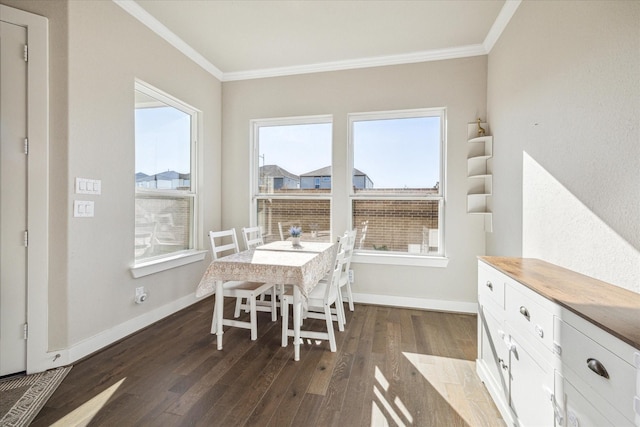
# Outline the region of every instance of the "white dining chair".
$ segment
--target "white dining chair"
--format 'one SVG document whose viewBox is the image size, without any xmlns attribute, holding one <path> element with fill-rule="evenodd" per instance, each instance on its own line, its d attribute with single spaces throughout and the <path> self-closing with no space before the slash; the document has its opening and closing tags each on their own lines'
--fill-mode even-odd
<svg viewBox="0 0 640 427">
<path fill-rule="evenodd" d="M 259 226 L 253 227 L 242 227 L 242 233 L 243 239 L 246 249 L 254 249 L 255 247 L 263 245 L 264 241 L 261 230 Z"/>
<path fill-rule="evenodd" d="M 274 299 L 270 306 L 257 306 L 256 301 L 257 297 L 273 289 L 273 284 L 243 281 L 228 281 L 223 283 L 223 295 L 216 295 L 216 298 L 220 298 L 229 297 L 236 298 L 236 305 L 234 315 L 235 319 L 239 317 L 242 308 L 248 308 L 250 318 L 249 322 L 230 319 L 226 319 L 222 316 L 222 324 L 228 326 L 250 329 L 251 333 L 251 340 L 257 340 L 257 311 L 267 311 L 271 312 L 272 321 L 277 321 L 277 312 Z M 216 260 L 224 253 L 239 253 L 239 248 L 235 230 L 234 228 L 222 231 L 210 231 L 209 234 L 213 259 Z M 217 320 L 215 305 L 214 310 L 211 331 L 212 334 L 216 334 Z M 247 301 L 246 305 L 242 303 L 243 298 Z"/>
<path fill-rule="evenodd" d="M 368 226 L 368 220 L 362 222 L 361 233 L 361 235 L 359 241 L 358 249 L 364 249 L 364 244 L 366 237 Z"/>
<path fill-rule="evenodd" d="M 357 229 L 348 230 L 342 237 L 347 241 L 344 243 L 345 257 L 344 269 L 341 274 L 339 287 L 345 289 L 349 308 L 350 311 L 354 311 L 354 306 L 352 290 L 351 286 L 350 273 L 351 262 L 353 254 L 355 248 Z M 341 298 L 343 295 L 341 290 L 341 292 Z"/>
<path fill-rule="evenodd" d="M 254 227 L 242 227 L 242 233 L 244 242 L 246 249 L 253 249 L 264 244 L 264 239 L 262 235 L 261 229 L 258 225 Z M 275 299 L 276 306 L 280 306 L 276 296 L 274 297 L 275 294 L 281 294 L 283 291 L 283 285 L 275 285 L 271 291 L 261 294 L 257 306 L 257 311 L 269 311 L 270 309 L 266 310 L 261 307 L 270 307 L 269 301 L 264 297 L 268 294 L 271 294 L 271 300 Z M 240 306 L 241 310 L 243 308 L 248 311 L 249 307 L 243 303 Z"/>
<path fill-rule="evenodd" d="M 341 316 L 340 316 L 346 325 L 346 315 L 344 309 L 344 302 L 343 287 L 346 291 L 346 298 L 348 302 L 350 311 L 354 311 L 353 297 L 351 289 L 351 282 L 349 278 L 349 273 L 351 261 L 355 246 L 356 240 L 357 229 L 348 230 L 338 239 L 339 249 L 344 251 L 343 268 L 340 275 L 339 284 L 339 292 L 338 296 L 339 300 L 332 312 L 337 315 L 337 311 L 341 311 Z M 321 282 L 328 282 L 331 278 L 331 274 L 329 274 L 322 279 Z"/>
<path fill-rule="evenodd" d="M 334 319 L 338 323 L 340 332 L 344 330 L 344 322 L 340 310 L 336 310 L 336 314 L 333 314 L 331 308 L 337 304 L 339 300 L 339 290 L 338 286 L 341 272 L 344 266 L 344 251 L 339 248 L 336 255 L 331 275 L 331 279 L 327 282 L 320 281 L 309 294 L 307 300 L 307 310 L 305 318 L 325 319 L 327 332 L 300 330 L 300 338 L 306 338 L 328 340 L 332 352 L 336 352 L 336 347 L 335 334 L 333 325 Z M 294 331 L 288 328 L 289 306 L 293 301 L 293 295 L 289 293 L 285 293 L 282 297 L 281 303 L 282 309 L 282 346 L 286 347 L 288 343 L 288 337 L 294 336 Z"/>
</svg>

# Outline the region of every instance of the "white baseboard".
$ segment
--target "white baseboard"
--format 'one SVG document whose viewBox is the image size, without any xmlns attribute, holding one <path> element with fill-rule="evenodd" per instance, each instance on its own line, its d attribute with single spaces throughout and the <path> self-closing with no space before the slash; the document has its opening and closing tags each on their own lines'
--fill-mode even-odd
<svg viewBox="0 0 640 427">
<path fill-rule="evenodd" d="M 73 345 L 69 348 L 57 351 L 51 351 L 47 353 L 40 366 L 34 367 L 33 372 L 71 364 L 148 326 L 199 301 L 194 295 L 188 295 L 180 299 L 150 311 Z M 417 309 L 476 314 L 477 310 L 477 303 L 456 301 L 438 300 L 409 297 L 354 293 L 353 296 L 356 303 Z"/>
<path fill-rule="evenodd" d="M 150 311 L 130 320 L 115 326 L 101 333 L 73 345 L 67 351 L 67 359 L 66 364 L 71 364 L 105 347 L 154 323 L 197 302 L 201 300 L 196 298 L 194 294 L 191 294 Z"/>
<path fill-rule="evenodd" d="M 477 314 L 477 302 L 450 301 L 446 300 L 439 300 L 397 296 L 353 293 L 354 302 L 367 304 L 407 308 L 438 311 Z"/>
</svg>

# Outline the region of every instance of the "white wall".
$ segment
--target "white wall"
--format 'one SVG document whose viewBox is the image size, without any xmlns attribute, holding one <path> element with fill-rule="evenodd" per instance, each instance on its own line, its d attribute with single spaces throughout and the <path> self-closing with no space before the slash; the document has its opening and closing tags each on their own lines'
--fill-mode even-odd
<svg viewBox="0 0 640 427">
<path fill-rule="evenodd" d="M 470 58 L 414 64 L 223 83 L 223 227 L 240 227 L 248 225 L 250 212 L 249 153 L 249 121 L 253 119 L 328 114 L 333 114 L 333 169 L 336 182 L 346 182 L 347 168 L 347 113 L 435 107 L 446 107 L 448 120 L 447 174 L 445 230 L 447 256 L 451 259 L 447 268 L 437 268 L 360 264 L 354 264 L 356 279 L 354 290 L 364 299 L 380 296 L 376 301 L 382 303 L 400 302 L 425 307 L 457 307 L 465 310 L 476 306 L 476 256 L 484 253 L 485 234 L 481 217 L 466 214 L 466 158 L 467 123 L 485 115 L 486 95 L 486 56 Z M 334 234 L 341 234 L 348 226 L 346 185 L 333 187 L 332 223 Z"/>
<path fill-rule="evenodd" d="M 493 255 L 536 257 L 640 293 L 640 71 L 640 3 L 627 1 L 558 2 L 523 2 L 489 56 L 488 89 L 489 120 L 494 137 L 494 232 L 487 239 L 487 253 Z"/>
<path fill-rule="evenodd" d="M 194 291 L 206 266 L 204 261 L 134 280 L 129 270 L 134 258 L 134 78 L 142 79 L 202 111 L 204 137 L 199 143 L 206 166 L 203 176 L 202 194 L 205 230 L 219 227 L 221 220 L 220 210 L 221 90 L 220 82 L 148 29 L 111 1 L 30 1 L 0 0 L 5 4 L 48 17 L 50 32 L 50 114 L 49 215 L 50 219 L 49 300 L 49 350 L 61 350 L 62 358 L 55 363 L 71 362 L 194 301 Z M 102 180 L 102 194 L 98 196 L 73 194 L 76 176 Z M 72 218 L 73 200 L 95 200 L 95 218 Z M 140 305 L 134 303 L 134 289 L 144 285 L 150 294 L 147 303 Z M 201 248 L 209 249 L 204 229 L 201 237 Z"/>
</svg>

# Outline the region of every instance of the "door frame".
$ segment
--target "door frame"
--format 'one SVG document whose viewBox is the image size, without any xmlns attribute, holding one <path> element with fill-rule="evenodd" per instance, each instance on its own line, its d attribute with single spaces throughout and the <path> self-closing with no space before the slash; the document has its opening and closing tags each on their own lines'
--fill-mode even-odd
<svg viewBox="0 0 640 427">
<path fill-rule="evenodd" d="M 40 372 L 61 365 L 61 360 L 48 352 L 48 319 L 49 229 L 48 224 L 49 210 L 49 121 L 48 22 L 47 18 L 4 5 L 0 5 L 0 14 L 2 21 L 25 27 L 27 31 L 28 54 L 27 77 L 27 135 L 29 142 L 27 189 L 27 226 L 29 234 L 29 242 L 27 250 L 27 322 L 29 327 L 27 343 L 27 373 Z"/>
</svg>

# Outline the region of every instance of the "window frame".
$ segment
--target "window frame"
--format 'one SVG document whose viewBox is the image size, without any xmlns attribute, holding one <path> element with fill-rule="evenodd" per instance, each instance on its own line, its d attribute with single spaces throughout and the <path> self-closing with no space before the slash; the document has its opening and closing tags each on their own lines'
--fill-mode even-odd
<svg viewBox="0 0 640 427">
<path fill-rule="evenodd" d="M 332 212 L 333 206 L 333 196 L 334 180 L 329 192 L 325 193 L 309 195 L 301 191 L 299 193 L 283 195 L 260 192 L 259 177 L 260 158 L 259 147 L 259 131 L 260 127 L 279 126 L 301 125 L 322 124 L 329 124 L 332 126 L 331 153 L 330 157 L 333 164 L 333 126 L 334 124 L 333 115 L 329 114 L 323 115 L 299 116 L 273 118 L 250 119 L 250 154 L 249 164 L 250 178 L 249 195 L 251 203 L 249 205 L 250 212 L 249 219 L 252 226 L 258 225 L 257 211 L 259 200 L 267 199 L 294 200 L 328 200 L 330 204 L 330 212 Z M 328 222 L 333 223 L 331 216 Z M 334 233 L 331 229 L 331 237 Z"/>
<path fill-rule="evenodd" d="M 199 261 L 204 259 L 207 251 L 198 249 L 202 243 L 199 231 L 202 227 L 202 218 L 199 186 L 200 180 L 201 163 L 202 159 L 199 154 L 198 143 L 202 135 L 202 112 L 196 108 L 181 100 L 139 79 L 135 79 L 133 92 L 138 91 L 190 116 L 190 190 L 174 189 L 154 189 L 135 186 L 134 198 L 180 198 L 188 200 L 191 205 L 191 213 L 188 242 L 188 248 L 164 254 L 138 259 L 134 258 L 130 273 L 136 278 Z"/>
<path fill-rule="evenodd" d="M 446 256 L 445 233 L 446 180 L 447 175 L 446 170 L 447 139 L 446 132 L 447 125 L 446 114 L 446 107 L 414 109 L 348 113 L 347 176 L 351 178 L 347 180 L 348 207 L 349 223 L 352 229 L 359 226 L 359 224 L 353 224 L 353 205 L 355 200 L 381 200 L 420 201 L 437 200 L 438 204 L 439 252 L 434 254 L 418 254 L 406 252 L 396 252 L 384 253 L 372 250 L 355 250 L 353 261 L 359 263 L 363 263 L 444 267 L 449 263 Z M 375 195 L 364 191 L 356 192 L 352 183 L 355 158 L 354 149 L 354 122 L 414 118 L 421 117 L 440 117 L 440 141 L 439 178 L 438 193 L 428 195 L 416 193 Z"/>
</svg>

